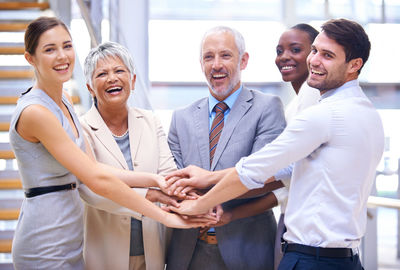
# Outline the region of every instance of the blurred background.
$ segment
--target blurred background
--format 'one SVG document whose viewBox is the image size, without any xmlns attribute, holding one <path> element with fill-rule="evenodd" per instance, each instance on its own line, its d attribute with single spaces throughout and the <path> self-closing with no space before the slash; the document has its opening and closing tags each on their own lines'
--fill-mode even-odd
<svg viewBox="0 0 400 270">
<path fill-rule="evenodd" d="M 400 128 L 398 123 L 400 118 L 400 74 L 398 66 L 400 61 L 400 0 L 190 0 L 91 0 L 8 1 L 0 0 L 0 269 L 12 269 L 10 251 L 12 237 L 19 211 L 19 206 L 23 197 L 16 164 L 8 143 L 8 122 L 19 94 L 32 84 L 32 71 L 23 57 L 23 34 L 27 24 L 40 15 L 56 16 L 63 20 L 70 28 L 78 58 L 73 77 L 65 86 L 73 97 L 78 114 L 90 109 L 91 99 L 85 85 L 82 69 L 83 61 L 91 47 L 108 40 L 119 42 L 129 49 L 135 60 L 137 71 L 137 84 L 130 101 L 130 105 L 154 110 L 160 118 L 167 133 L 172 111 L 207 95 L 208 91 L 199 63 L 200 41 L 204 32 L 213 26 L 226 25 L 237 29 L 243 34 L 250 57 L 248 67 L 242 72 L 242 81 L 247 87 L 280 96 L 284 104 L 288 103 L 294 94 L 288 84 L 283 82 L 274 62 L 279 35 L 286 29 L 298 23 L 309 23 L 318 30 L 323 22 L 332 18 L 345 18 L 354 20 L 363 25 L 369 36 L 372 46 L 370 57 L 361 73 L 360 82 L 364 90 L 378 110 L 383 120 L 385 132 L 385 152 L 377 171 L 376 183 L 369 202 L 367 234 L 361 246 L 362 259 L 366 269 L 400 269 L 399 214 L 399 186 Z"/>
</svg>

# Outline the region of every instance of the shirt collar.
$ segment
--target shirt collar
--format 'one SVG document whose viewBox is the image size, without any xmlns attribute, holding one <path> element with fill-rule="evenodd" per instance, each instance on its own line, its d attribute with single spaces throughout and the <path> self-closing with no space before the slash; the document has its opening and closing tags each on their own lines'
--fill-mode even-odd
<svg viewBox="0 0 400 270">
<path fill-rule="evenodd" d="M 334 96 L 341 96 L 349 92 L 354 95 L 355 93 L 353 92 L 358 91 L 359 87 L 359 82 L 356 78 L 355 80 L 352 80 L 345 83 L 339 87 L 328 91 L 321 95 L 321 101 Z"/>
<path fill-rule="evenodd" d="M 240 87 L 223 101 L 224 102 L 228 105 L 229 109 L 227 110 L 230 110 L 233 106 L 239 95 L 243 87 L 240 84 Z M 217 104 L 221 101 L 219 101 L 209 93 L 209 115 L 211 115 L 212 111 L 216 104 Z"/>
</svg>

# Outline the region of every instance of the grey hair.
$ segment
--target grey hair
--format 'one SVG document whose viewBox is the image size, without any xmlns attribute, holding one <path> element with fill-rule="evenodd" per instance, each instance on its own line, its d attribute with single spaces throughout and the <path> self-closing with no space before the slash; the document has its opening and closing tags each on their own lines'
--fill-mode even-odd
<svg viewBox="0 0 400 270">
<path fill-rule="evenodd" d="M 239 53 L 239 57 L 242 57 L 245 52 L 245 42 L 243 37 L 241 33 L 235 29 L 225 26 L 217 26 L 210 29 L 204 34 L 200 44 L 200 61 L 202 58 L 202 48 L 205 40 L 209 35 L 217 33 L 223 33 L 227 32 L 233 35 L 235 42 L 237 48 Z"/>
<path fill-rule="evenodd" d="M 99 60 L 103 60 L 109 57 L 118 57 L 124 64 L 129 71 L 132 79 L 135 73 L 135 67 L 133 59 L 127 48 L 118 43 L 109 41 L 101 44 L 91 50 L 85 60 L 84 67 L 84 72 L 86 80 L 86 83 L 92 87 L 92 77 L 97 65 Z"/>
</svg>

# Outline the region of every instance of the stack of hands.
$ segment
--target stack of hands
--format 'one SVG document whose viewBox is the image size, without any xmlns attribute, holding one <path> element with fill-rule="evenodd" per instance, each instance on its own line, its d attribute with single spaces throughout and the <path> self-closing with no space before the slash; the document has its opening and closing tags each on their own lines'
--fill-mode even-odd
<svg viewBox="0 0 400 270">
<path fill-rule="evenodd" d="M 228 211 L 224 211 L 221 205 L 218 205 L 212 209 L 204 210 L 200 209 L 198 202 L 202 195 L 204 195 L 213 184 L 211 180 L 214 173 L 192 165 L 180 170 L 174 171 L 158 182 L 160 190 L 154 189 L 149 189 L 146 198 L 153 202 L 159 202 L 163 204 L 161 208 L 166 211 L 178 214 L 189 223 L 197 224 L 202 223 L 202 230 L 207 230 L 211 226 L 215 227 L 225 225 L 231 221 L 232 214 Z"/>
</svg>

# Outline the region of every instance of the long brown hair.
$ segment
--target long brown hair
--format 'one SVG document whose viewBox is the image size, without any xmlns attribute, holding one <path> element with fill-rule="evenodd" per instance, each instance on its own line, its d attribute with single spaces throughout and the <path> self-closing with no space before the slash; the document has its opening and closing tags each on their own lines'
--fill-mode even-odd
<svg viewBox="0 0 400 270">
<path fill-rule="evenodd" d="M 25 51 L 32 55 L 34 55 L 38 44 L 39 39 L 42 34 L 48 30 L 53 28 L 59 25 L 61 25 L 68 33 L 70 36 L 70 33 L 66 25 L 60 20 L 54 17 L 45 17 L 43 16 L 36 19 L 29 24 L 25 32 L 24 41 L 25 47 Z"/>
</svg>

